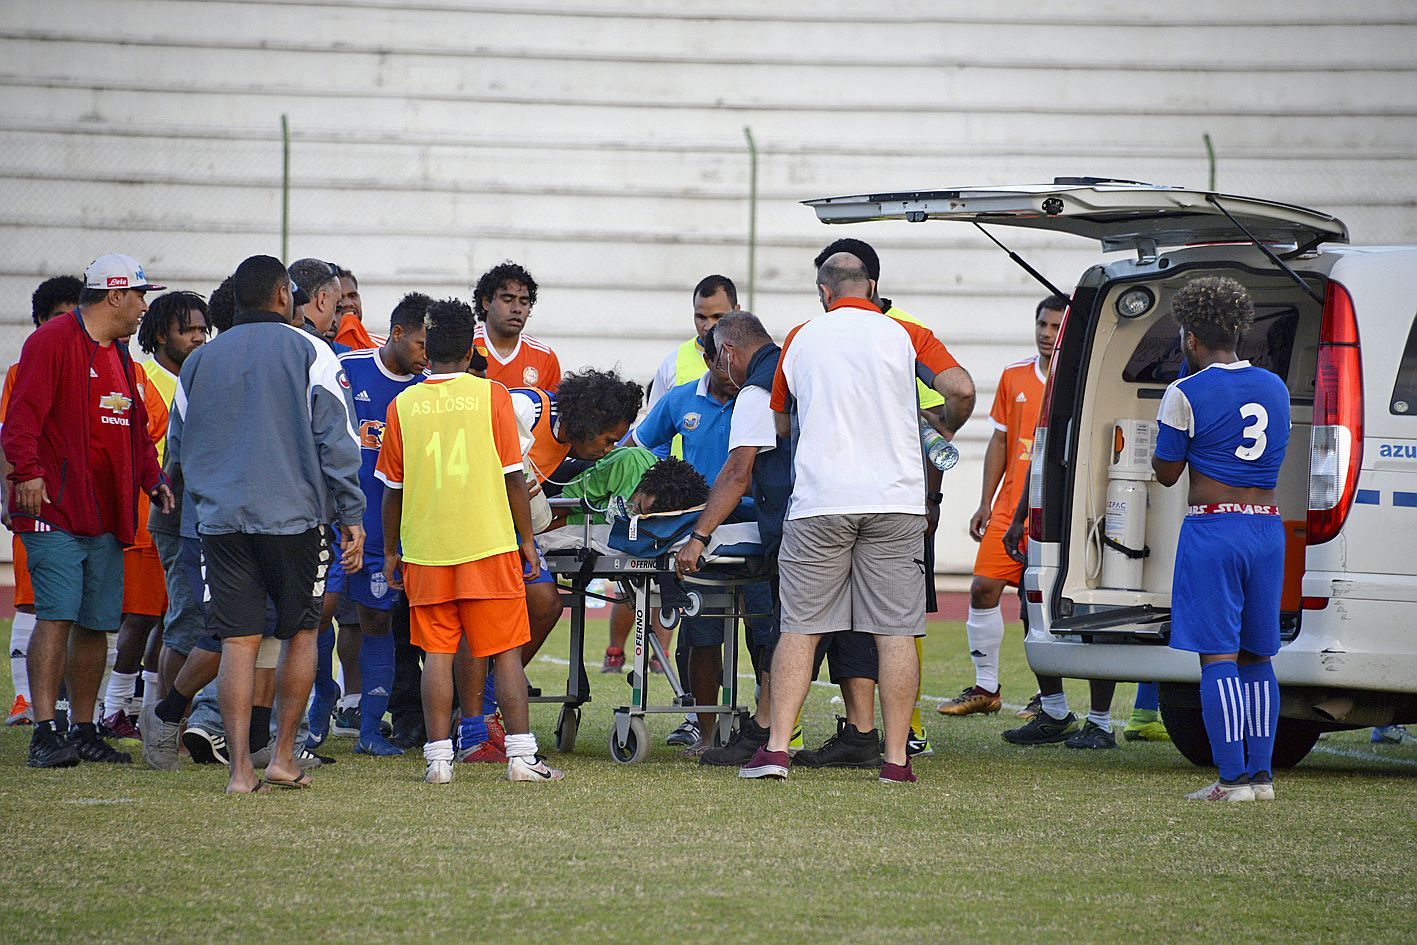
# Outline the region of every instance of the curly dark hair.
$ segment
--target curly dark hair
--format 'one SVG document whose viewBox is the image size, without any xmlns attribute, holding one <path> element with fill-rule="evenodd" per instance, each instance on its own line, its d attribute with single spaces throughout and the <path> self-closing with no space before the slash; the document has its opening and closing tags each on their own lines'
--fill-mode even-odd
<svg viewBox="0 0 1417 945">
<path fill-rule="evenodd" d="M 139 325 L 136 339 L 140 350 L 152 356 L 162 344 L 158 337 L 187 331 L 191 326 L 190 314 L 193 309 L 201 312 L 205 322 L 209 309 L 206 300 L 198 293 L 187 291 L 172 291 L 159 296 L 151 302 Z M 210 324 L 207 323 L 206 333 L 210 335 Z M 175 330 L 170 327 L 175 320 Z"/>
<path fill-rule="evenodd" d="M 210 326 L 218 332 L 229 330 L 233 324 L 236 311 L 234 284 L 234 276 L 228 276 L 210 295 L 208 300 L 207 319 Z"/>
<path fill-rule="evenodd" d="M 511 283 L 520 283 L 526 287 L 531 306 L 535 305 L 537 298 L 537 283 L 527 270 L 514 262 L 507 260 L 489 270 L 480 277 L 474 290 L 473 297 L 474 310 L 477 320 L 484 322 L 487 318 L 487 311 L 483 300 L 492 298 L 502 286 Z"/>
<path fill-rule="evenodd" d="M 475 324 L 471 308 L 460 299 L 449 298 L 433 302 L 427 308 L 423 323 L 427 326 L 426 352 L 430 362 L 447 363 L 459 361 L 473 346 L 473 337 Z"/>
<path fill-rule="evenodd" d="M 709 494 L 709 487 L 704 477 L 688 462 L 674 458 L 666 458 L 647 469 L 635 491 L 653 495 L 654 501 L 651 508 L 640 510 L 644 512 L 668 512 L 695 508 L 705 503 Z"/>
<path fill-rule="evenodd" d="M 1171 302 L 1173 318 L 1184 331 L 1192 333 L 1207 348 L 1219 350 L 1234 350 L 1240 337 L 1252 326 L 1254 319 L 1253 304 L 1245 289 L 1239 282 L 1227 277 L 1205 277 L 1191 280 L 1174 295 Z"/>
<path fill-rule="evenodd" d="M 60 303 L 73 303 L 77 306 L 85 285 L 79 278 L 67 275 L 49 278 L 39 284 L 32 295 L 32 317 L 36 328 L 49 317 L 51 311 Z"/>
<path fill-rule="evenodd" d="M 556 392 L 560 429 L 566 441 L 586 440 L 600 435 L 622 423 L 633 423 L 642 402 L 643 392 L 638 382 L 623 379 L 615 370 L 604 371 L 588 368 L 578 372 L 566 373 Z"/>
</svg>

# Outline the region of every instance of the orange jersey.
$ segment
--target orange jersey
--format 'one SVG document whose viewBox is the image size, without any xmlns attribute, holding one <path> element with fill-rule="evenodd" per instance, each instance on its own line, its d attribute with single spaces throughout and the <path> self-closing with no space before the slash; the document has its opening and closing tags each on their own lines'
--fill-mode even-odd
<svg viewBox="0 0 1417 945">
<path fill-rule="evenodd" d="M 350 313 L 346 313 L 341 318 L 335 339 L 335 343 L 344 344 L 355 350 L 381 347 L 388 338 L 370 334 L 358 317 Z"/>
<path fill-rule="evenodd" d="M 8 405 L 15 382 L 19 365 L 17 361 L 8 368 L 3 387 L 3 392 L 0 392 L 0 424 L 2 424 L 8 411 Z"/>
<path fill-rule="evenodd" d="M 1008 366 L 1002 373 L 990 413 L 990 420 L 996 430 L 1005 433 L 1007 441 L 1007 460 L 1002 484 L 993 506 L 996 516 L 1002 516 L 1006 521 L 1011 518 L 1027 482 L 1035 429 L 1039 419 L 1046 380 L 1039 367 L 1039 359 L 1035 357 Z"/>
<path fill-rule="evenodd" d="M 18 535 L 13 535 L 12 540 L 13 567 L 15 583 L 14 602 L 15 606 L 34 606 L 34 594 L 27 566 L 27 557 L 24 546 Z M 2 425 L 8 410 L 8 405 L 15 382 L 18 366 L 18 362 L 9 366 L 0 395 L 0 423 Z"/>
<path fill-rule="evenodd" d="M 488 360 L 487 379 L 502 383 L 506 388 L 531 387 L 553 392 L 558 388 L 561 375 L 559 360 L 551 348 L 538 340 L 524 333 L 519 335 L 517 345 L 510 356 L 504 360 L 487 339 L 484 325 L 478 325 L 474 337 L 474 347 Z"/>
</svg>

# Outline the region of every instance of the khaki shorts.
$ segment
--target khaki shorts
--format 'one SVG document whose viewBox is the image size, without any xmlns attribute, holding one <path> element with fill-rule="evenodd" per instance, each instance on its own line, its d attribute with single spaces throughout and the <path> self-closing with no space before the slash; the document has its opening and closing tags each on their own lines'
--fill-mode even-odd
<svg viewBox="0 0 1417 945">
<path fill-rule="evenodd" d="M 926 581 L 923 547 L 926 516 L 902 513 L 867 513 L 817 516 L 786 521 L 779 558 L 782 633 L 819 634 L 850 630 L 877 635 L 924 636 Z"/>
</svg>

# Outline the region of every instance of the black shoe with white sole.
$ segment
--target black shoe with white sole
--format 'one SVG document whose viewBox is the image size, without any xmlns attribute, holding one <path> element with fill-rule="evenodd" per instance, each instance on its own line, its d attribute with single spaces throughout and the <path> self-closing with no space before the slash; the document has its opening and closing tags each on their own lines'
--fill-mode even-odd
<svg viewBox="0 0 1417 945">
<path fill-rule="evenodd" d="M 229 763 L 224 735 L 211 732 L 199 726 L 190 726 L 184 731 L 181 740 L 193 762 L 197 764 L 213 764 L 228 765 Z"/>
</svg>

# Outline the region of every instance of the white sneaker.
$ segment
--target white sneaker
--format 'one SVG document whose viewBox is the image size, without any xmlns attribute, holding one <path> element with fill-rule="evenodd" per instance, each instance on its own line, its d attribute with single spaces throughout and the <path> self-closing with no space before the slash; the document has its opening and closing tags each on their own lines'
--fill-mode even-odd
<svg viewBox="0 0 1417 945">
<path fill-rule="evenodd" d="M 430 784 L 449 784 L 453 778 L 453 763 L 449 761 L 428 761 L 423 781 Z"/>
<path fill-rule="evenodd" d="M 540 782 L 561 780 L 565 776 L 563 771 L 549 767 L 540 756 L 533 756 L 529 758 L 522 756 L 515 756 L 508 759 L 507 779 L 512 782 Z"/>
<path fill-rule="evenodd" d="M 1252 783 L 1251 786 L 1255 801 L 1275 801 L 1275 792 L 1273 782 L 1266 782 Z"/>
<path fill-rule="evenodd" d="M 1188 800 L 1232 802 L 1247 802 L 1256 800 L 1255 792 L 1249 783 L 1228 785 L 1218 781 L 1203 788 L 1185 795 Z"/>
</svg>

